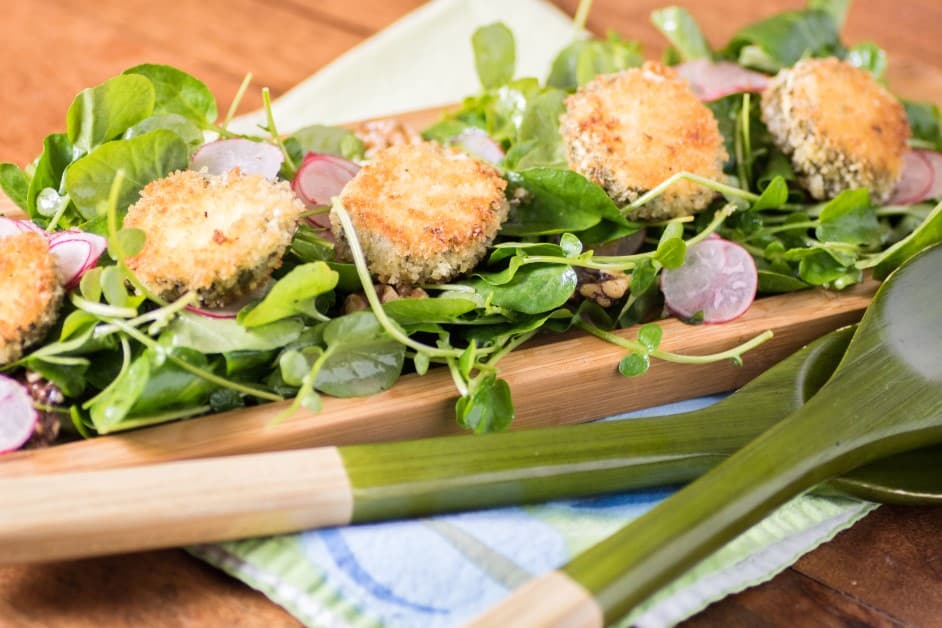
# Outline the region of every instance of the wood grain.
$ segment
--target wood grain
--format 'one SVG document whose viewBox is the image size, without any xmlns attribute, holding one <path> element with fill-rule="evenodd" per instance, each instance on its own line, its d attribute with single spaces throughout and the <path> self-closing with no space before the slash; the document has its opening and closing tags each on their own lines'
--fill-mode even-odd
<svg viewBox="0 0 942 628">
<path fill-rule="evenodd" d="M 169 0 L 159 3 L 77 0 L 52 0 L 45 2 L 6 3 L 0 26 L 0 54 L 5 61 L 0 92 L 0 160 L 25 164 L 37 154 L 44 134 L 63 129 L 66 109 L 78 89 L 96 83 L 131 65 L 153 60 L 174 63 L 205 80 L 225 108 L 247 70 L 255 73 L 255 86 L 269 85 L 276 96 L 370 34 L 421 3 L 417 0 L 321 0 L 315 3 L 298 0 Z M 689 626 L 887 625 L 941 625 L 942 601 L 938 600 L 942 509 L 882 508 L 769 583 L 719 602 L 690 622 Z M 177 550 L 27 567 L 0 567 L 0 626 L 103 626 L 181 625 L 296 626 L 300 624 L 257 593 Z M 890 56 L 889 82 L 899 94 L 942 102 L 942 4 L 936 0 L 855 0 L 846 29 L 849 42 L 871 39 L 886 47 Z M 659 0 L 595 0 L 589 24 L 599 34 L 611 29 L 644 42 L 648 55 L 658 55 L 664 44 L 648 21 L 647 10 L 669 3 Z M 744 21 L 803 4 L 803 0 L 699 0 L 687 4 L 704 27 L 711 42 L 720 43 Z M 247 96 L 243 112 L 260 106 L 255 90 Z M 556 0 L 571 12 L 577 0 Z"/>
<path fill-rule="evenodd" d="M 60 475 L 34 476 L 0 481 L 0 494 L 17 506 L 0 510 L 0 563 L 42 562 L 147 549 L 189 545 L 215 540 L 228 540 L 348 524 L 352 519 L 354 501 L 351 483 L 337 448 L 327 447 L 319 449 L 179 462 L 162 466 Z"/>
</svg>

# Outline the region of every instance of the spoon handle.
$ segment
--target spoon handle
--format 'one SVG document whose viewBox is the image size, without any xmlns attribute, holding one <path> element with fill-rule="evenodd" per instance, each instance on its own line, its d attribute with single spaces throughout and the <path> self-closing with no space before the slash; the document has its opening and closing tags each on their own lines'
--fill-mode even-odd
<svg viewBox="0 0 942 628">
<path fill-rule="evenodd" d="M 582 553 L 561 569 L 559 575 L 594 599 L 607 623 L 621 617 L 643 600 L 790 499 L 826 479 L 882 457 L 942 441 L 942 337 L 938 325 L 940 304 L 936 294 L 927 289 L 942 270 L 942 245 L 922 253 L 900 268 L 878 291 L 834 375 L 809 402 L 709 472 L 611 536 Z M 476 626 L 498 626 L 502 611 L 500 606 L 478 619 Z M 536 582 L 510 597 L 504 605 L 513 605 L 521 596 L 538 594 L 543 585 Z M 518 621 L 515 626 L 536 625 Z"/>
</svg>

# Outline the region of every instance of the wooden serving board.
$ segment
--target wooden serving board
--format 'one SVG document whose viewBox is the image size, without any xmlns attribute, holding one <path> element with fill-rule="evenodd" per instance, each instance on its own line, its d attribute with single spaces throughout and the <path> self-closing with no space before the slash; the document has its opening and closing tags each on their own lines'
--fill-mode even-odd
<svg viewBox="0 0 942 628">
<path fill-rule="evenodd" d="M 511 429 L 527 428 L 583 422 L 643 408 L 737 388 L 802 345 L 834 329 L 858 321 L 876 289 L 878 283 L 871 280 L 840 293 L 817 289 L 760 299 L 738 320 L 718 325 L 691 326 L 674 319 L 663 320 L 663 350 L 695 355 L 722 352 L 770 329 L 775 337 L 746 354 L 742 367 L 729 362 L 691 365 L 655 361 L 648 372 L 632 379 L 621 376 L 615 369 L 625 350 L 585 334 L 545 335 L 504 357 L 498 368 L 511 387 L 517 415 Z M 388 391 L 365 398 L 325 398 L 321 413 L 300 409 L 288 419 L 274 426 L 273 420 L 291 401 L 277 402 L 88 440 L 0 456 L 0 477 L 129 466 L 173 460 L 347 444 L 401 440 L 462 433 L 453 416 L 457 393 L 448 370 L 435 369 L 423 376 L 405 375 Z M 419 130 L 440 117 L 443 107 L 401 114 L 394 119 Z M 637 329 L 618 330 L 620 337 L 635 338 Z"/>
</svg>

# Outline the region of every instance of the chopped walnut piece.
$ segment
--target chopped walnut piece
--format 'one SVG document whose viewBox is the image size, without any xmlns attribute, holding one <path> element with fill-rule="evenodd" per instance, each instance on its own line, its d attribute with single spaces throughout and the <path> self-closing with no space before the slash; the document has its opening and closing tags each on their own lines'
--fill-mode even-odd
<svg viewBox="0 0 942 628">
<path fill-rule="evenodd" d="M 579 286 L 578 291 L 581 296 L 596 303 L 603 308 L 609 307 L 616 301 L 625 296 L 630 286 L 630 276 L 620 271 L 599 271 L 583 270 L 579 275 Z"/>
</svg>

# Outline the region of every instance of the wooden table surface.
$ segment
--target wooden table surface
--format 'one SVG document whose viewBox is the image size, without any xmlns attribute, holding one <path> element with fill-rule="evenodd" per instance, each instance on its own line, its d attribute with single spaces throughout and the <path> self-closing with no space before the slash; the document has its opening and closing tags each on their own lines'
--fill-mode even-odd
<svg viewBox="0 0 942 628">
<path fill-rule="evenodd" d="M 224 109 L 248 70 L 276 96 L 342 53 L 422 3 L 418 0 L 166 0 L 50 0 L 5 3 L 0 25 L 0 161 L 27 162 L 39 152 L 43 135 L 63 129 L 65 113 L 75 93 L 140 62 L 173 63 L 207 82 Z M 723 600 L 686 623 L 690 626 L 942 626 L 942 508 L 885 507 L 802 559 L 772 581 Z M 176 549 L 125 556 L 25 567 L 0 567 L 0 626 L 140 626 L 171 625 L 290 626 L 298 623 L 260 594 Z M 890 53 L 889 83 L 901 96 L 942 102 L 942 3 L 938 0 L 855 0 L 845 31 L 846 41 L 875 40 Z M 649 57 L 659 55 L 664 43 L 648 22 L 649 11 L 666 3 L 662 0 L 596 0 L 588 25 L 596 32 L 616 31 L 642 42 Z M 804 5 L 800 0 L 699 0 L 688 4 L 713 43 L 723 42 L 739 25 L 780 10 Z M 253 91 L 244 100 L 244 111 L 259 107 L 261 98 Z M 571 15 L 578 0 L 556 0 Z"/>
</svg>

